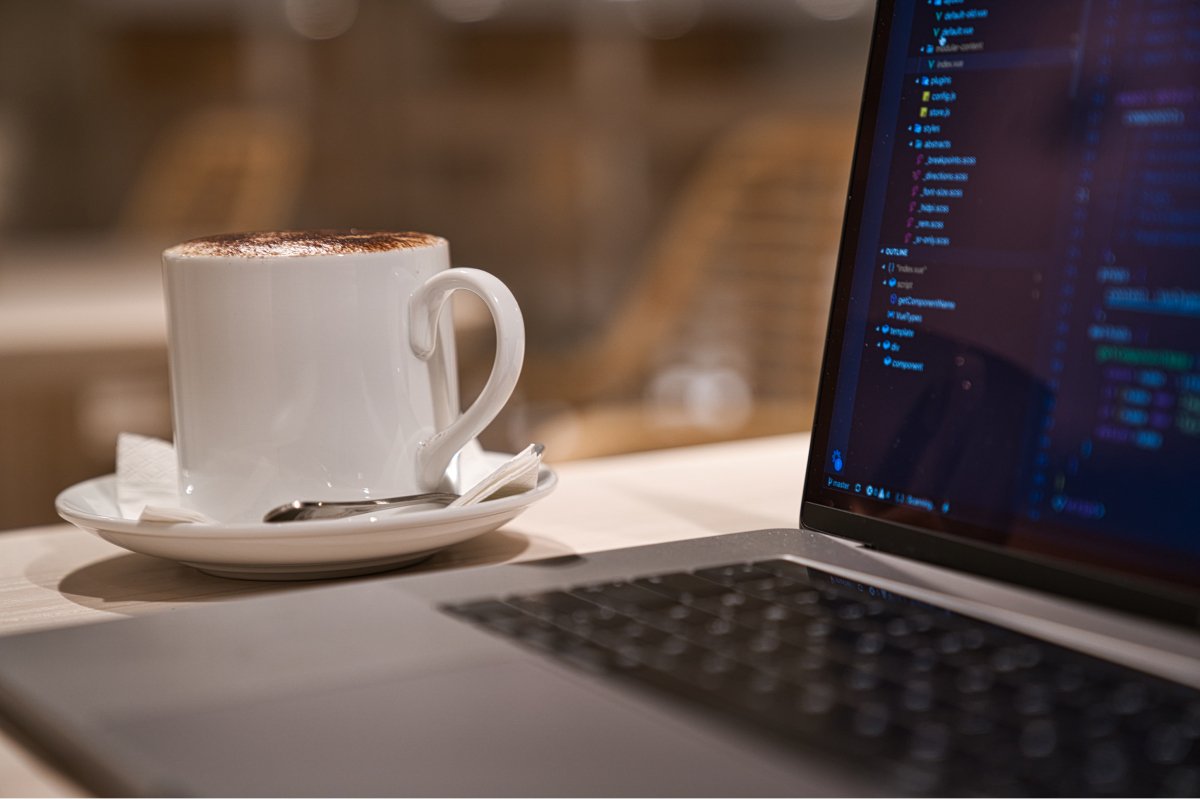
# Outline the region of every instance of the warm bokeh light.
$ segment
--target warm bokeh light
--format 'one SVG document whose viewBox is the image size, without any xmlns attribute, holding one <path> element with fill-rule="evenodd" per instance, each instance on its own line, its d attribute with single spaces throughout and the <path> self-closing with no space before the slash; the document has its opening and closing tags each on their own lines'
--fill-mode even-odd
<svg viewBox="0 0 1200 799">
<path fill-rule="evenodd" d="M 331 39 L 346 33 L 353 24 L 358 12 L 358 0 L 284 0 L 284 7 L 287 20 L 296 32 L 311 39 L 318 40 Z"/>
<path fill-rule="evenodd" d="M 462 23 L 471 23 L 484 21 L 495 16 L 503 8 L 505 0 L 429 0 L 434 9 L 440 14 L 452 21 Z"/>
</svg>

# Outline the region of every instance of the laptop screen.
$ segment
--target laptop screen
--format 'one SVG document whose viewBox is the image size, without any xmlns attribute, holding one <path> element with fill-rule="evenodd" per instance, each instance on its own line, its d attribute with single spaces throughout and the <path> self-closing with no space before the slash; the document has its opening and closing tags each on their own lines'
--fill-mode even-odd
<svg viewBox="0 0 1200 799">
<path fill-rule="evenodd" d="M 1200 6 L 1189 0 L 897 0 L 880 8 L 855 163 L 805 498 L 807 502 L 1042 558 L 1195 590 L 1200 567 Z"/>
</svg>

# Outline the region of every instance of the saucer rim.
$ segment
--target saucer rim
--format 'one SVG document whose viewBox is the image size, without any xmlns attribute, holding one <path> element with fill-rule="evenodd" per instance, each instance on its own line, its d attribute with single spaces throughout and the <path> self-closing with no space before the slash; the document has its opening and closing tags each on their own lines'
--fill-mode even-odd
<svg viewBox="0 0 1200 799">
<path fill-rule="evenodd" d="M 536 487 L 522 493 L 458 508 L 437 508 L 382 515 L 363 514 L 339 519 L 319 519 L 272 523 L 266 522 L 203 523 L 195 522 L 150 522 L 83 511 L 72 499 L 87 489 L 103 491 L 115 497 L 116 473 L 90 478 L 63 489 L 55 498 L 55 511 L 66 521 L 89 530 L 109 530 L 126 535 L 178 538 L 182 534 L 198 533 L 208 537 L 261 539 L 265 537 L 297 538 L 359 533 L 388 529 L 419 529 L 440 527 L 445 524 L 515 513 L 553 492 L 558 480 L 557 474 L 548 465 L 540 464 Z M 513 456 L 485 451 L 485 455 L 508 458 Z"/>
</svg>

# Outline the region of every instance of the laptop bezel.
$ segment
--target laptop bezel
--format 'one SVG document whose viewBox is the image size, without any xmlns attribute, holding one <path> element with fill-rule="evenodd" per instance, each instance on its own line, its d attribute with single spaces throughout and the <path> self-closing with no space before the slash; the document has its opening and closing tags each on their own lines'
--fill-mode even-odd
<svg viewBox="0 0 1200 799">
<path fill-rule="evenodd" d="M 852 280 L 860 237 L 860 225 L 864 211 L 867 177 L 878 125 L 878 115 L 896 0 L 880 0 L 877 6 L 853 156 L 844 219 L 836 268 L 799 521 L 805 528 L 857 541 L 877 550 L 1086 601 L 1188 627 L 1200 628 L 1200 593 L 1192 593 L 1173 583 L 1162 582 L 1027 551 L 1018 550 L 840 508 L 821 500 L 825 443 L 829 437 L 843 336 L 848 315 Z"/>
</svg>

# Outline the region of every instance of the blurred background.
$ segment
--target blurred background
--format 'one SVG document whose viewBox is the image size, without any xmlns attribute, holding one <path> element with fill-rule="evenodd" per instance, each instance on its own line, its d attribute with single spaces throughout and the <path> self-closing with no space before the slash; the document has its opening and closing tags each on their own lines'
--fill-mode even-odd
<svg viewBox="0 0 1200 799">
<path fill-rule="evenodd" d="M 808 429 L 873 8 L 867 0 L 44 0 L 0 0 L 0 529 L 54 521 L 53 496 L 72 482 L 111 471 L 118 431 L 171 437 L 159 252 L 183 238 L 236 230 L 355 227 L 430 231 L 449 238 L 454 265 L 487 268 L 511 286 L 524 310 L 529 338 L 526 370 L 511 406 L 484 436 L 486 447 L 505 451 L 543 440 L 550 461 Z M 464 401 L 482 384 L 493 356 L 484 312 L 465 300 L 455 306 Z"/>
</svg>

